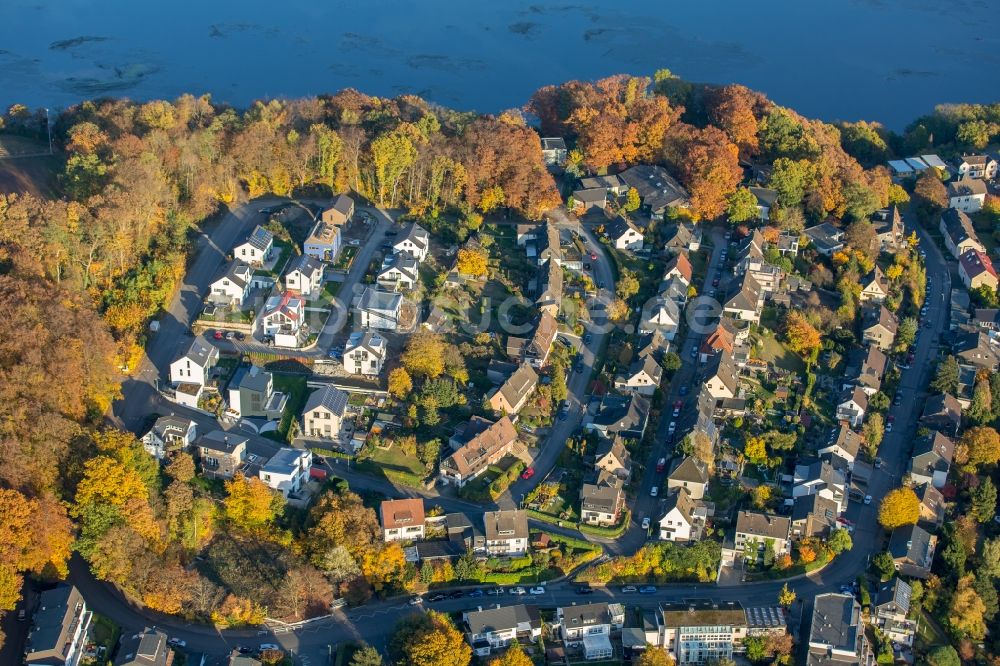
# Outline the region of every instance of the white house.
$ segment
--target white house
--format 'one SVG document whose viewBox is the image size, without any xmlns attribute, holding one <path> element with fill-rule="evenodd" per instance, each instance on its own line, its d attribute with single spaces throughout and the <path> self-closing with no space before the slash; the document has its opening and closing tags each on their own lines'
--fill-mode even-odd
<svg viewBox="0 0 1000 666">
<path fill-rule="evenodd" d="M 308 481 L 312 464 L 312 452 L 308 449 L 300 449 L 288 447 L 283 447 L 277 451 L 259 471 L 259 476 L 262 481 L 271 488 L 282 493 L 286 499 L 292 494 L 297 493 Z"/>
<path fill-rule="evenodd" d="M 307 437 L 325 439 L 337 439 L 341 431 L 349 397 L 346 392 L 333 386 L 326 385 L 310 394 L 303 409 L 303 434 Z"/>
<path fill-rule="evenodd" d="M 841 398 L 841 402 L 837 404 L 836 419 L 846 421 L 854 428 L 860 427 L 864 419 L 868 406 L 868 396 L 861 387 L 856 387 Z"/>
<path fill-rule="evenodd" d="M 387 341 L 374 330 L 352 332 L 345 346 L 343 361 L 344 368 L 348 373 L 375 376 L 381 373 L 387 354 Z"/>
<path fill-rule="evenodd" d="M 425 512 L 422 498 L 405 498 L 407 499 L 385 500 L 380 505 L 380 516 L 383 533 L 384 542 L 399 541 L 413 541 L 423 539 L 425 534 Z"/>
<path fill-rule="evenodd" d="M 516 641 L 523 644 L 536 642 L 540 638 L 543 624 L 537 607 L 519 604 L 512 606 L 501 606 L 466 612 L 464 618 L 468 628 L 467 637 L 477 656 L 488 656 L 492 651 L 504 648 Z"/>
<path fill-rule="evenodd" d="M 386 292 L 370 287 L 366 287 L 356 306 L 359 319 L 359 323 L 362 328 L 387 330 L 394 331 L 398 328 L 402 301 L 402 297 L 399 293 Z"/>
<path fill-rule="evenodd" d="M 886 299 L 889 293 L 889 282 L 880 268 L 876 265 L 873 270 L 861 279 L 861 285 L 862 289 L 859 295 L 859 301 L 863 303 L 870 302 L 874 302 L 881 303 Z"/>
<path fill-rule="evenodd" d="M 969 250 L 974 250 L 985 253 L 985 249 L 979 240 L 969 216 L 961 210 L 954 208 L 950 208 L 943 211 L 939 224 L 939 228 L 943 236 L 946 247 L 956 259 Z"/>
<path fill-rule="evenodd" d="M 736 550 L 751 554 L 760 554 L 765 551 L 768 543 L 772 544 L 775 554 L 779 555 L 790 552 L 790 536 L 791 522 L 789 517 L 744 510 L 738 512 L 734 540 L 734 546 Z"/>
<path fill-rule="evenodd" d="M 526 512 L 521 510 L 500 510 L 491 512 L 485 512 L 483 518 L 487 553 L 492 556 L 518 557 L 524 555 L 528 550 L 529 533 Z"/>
<path fill-rule="evenodd" d="M 386 257 L 376 279 L 377 283 L 385 288 L 392 290 L 412 290 L 419 280 L 419 264 L 417 259 L 404 255 L 392 255 Z"/>
<path fill-rule="evenodd" d="M 683 542 L 700 538 L 702 525 L 695 516 L 696 505 L 688 489 L 681 487 L 676 492 L 672 492 L 666 499 L 664 516 L 659 520 L 659 539 L 668 541 Z"/>
<path fill-rule="evenodd" d="M 284 277 L 286 290 L 305 296 L 310 296 L 316 294 L 322 289 L 323 283 L 324 267 L 321 261 L 310 255 L 302 254 L 291 261 Z"/>
<path fill-rule="evenodd" d="M 584 650 L 584 658 L 588 660 L 610 659 L 614 653 L 610 638 L 613 630 L 621 630 L 624 624 L 624 605 L 615 603 L 599 602 L 561 607 L 557 609 L 556 622 L 564 642 L 570 645 L 582 645 Z"/>
<path fill-rule="evenodd" d="M 271 258 L 273 247 L 273 234 L 258 224 L 250 233 L 245 240 L 234 247 L 233 256 L 237 260 L 253 266 L 260 266 Z"/>
<path fill-rule="evenodd" d="M 202 385 L 206 384 L 208 372 L 217 363 L 219 356 L 219 350 L 202 337 L 197 337 L 190 344 L 184 353 L 170 365 L 170 376 L 171 382 L 176 383 L 186 382 Z"/>
<path fill-rule="evenodd" d="M 185 418 L 172 415 L 158 417 L 151 430 L 142 437 L 143 447 L 149 454 L 158 459 L 163 459 L 170 451 L 187 449 L 194 441 L 197 435 L 197 427 L 194 421 Z"/>
<path fill-rule="evenodd" d="M 411 223 L 400 233 L 396 241 L 393 245 L 393 254 L 403 254 L 422 262 L 426 257 L 429 250 L 430 241 L 428 232 L 419 225 L 415 223 Z"/>
<path fill-rule="evenodd" d="M 279 347 L 294 348 L 300 346 L 300 333 L 304 320 L 304 300 L 290 291 L 283 294 L 271 296 L 266 302 L 261 318 L 261 328 L 264 335 L 273 336 L 275 345 Z"/>
<path fill-rule="evenodd" d="M 250 266 L 238 260 L 234 260 L 228 264 L 224 270 L 210 283 L 210 291 L 209 300 L 216 304 L 242 307 L 251 288 L 252 278 L 252 270 Z"/>
<path fill-rule="evenodd" d="M 673 341 L 681 321 L 681 315 L 679 305 L 672 299 L 662 295 L 650 300 L 643 309 L 639 327 L 640 335 L 650 334 L 659 331 L 666 340 Z"/>
<path fill-rule="evenodd" d="M 605 228 L 605 232 L 614 247 L 623 250 L 639 250 L 643 248 L 643 237 L 642 232 L 630 221 L 620 216 L 608 223 Z"/>
<path fill-rule="evenodd" d="M 937 431 L 933 432 L 919 439 L 915 445 L 910 463 L 910 474 L 911 480 L 915 485 L 930 484 L 939 489 L 943 488 L 946 483 L 954 453 L 954 441 Z"/>
<path fill-rule="evenodd" d="M 977 155 L 964 155 L 954 160 L 959 180 L 964 178 L 991 180 L 997 176 L 998 168 L 998 163 L 996 159 L 990 155 L 984 154 Z"/>
<path fill-rule="evenodd" d="M 861 450 L 863 442 L 863 438 L 843 423 L 833 431 L 827 444 L 816 451 L 821 456 L 829 455 L 838 457 L 848 462 L 849 468 L 853 469 L 853 465 Z"/>
<path fill-rule="evenodd" d="M 967 213 L 979 212 L 984 205 L 987 192 L 986 182 L 976 179 L 964 178 L 958 181 L 954 181 L 948 184 L 949 208 L 960 210 Z"/>
<path fill-rule="evenodd" d="M 799 464 L 794 468 L 792 498 L 810 495 L 817 495 L 835 503 L 841 513 L 847 508 L 846 482 L 844 474 L 833 467 L 831 463 L 826 460 L 817 460 L 808 464 Z"/>
<path fill-rule="evenodd" d="M 635 360 L 626 371 L 615 377 L 615 388 L 621 391 L 634 391 L 647 396 L 653 395 L 661 382 L 663 370 L 661 365 L 650 354 Z"/>
</svg>

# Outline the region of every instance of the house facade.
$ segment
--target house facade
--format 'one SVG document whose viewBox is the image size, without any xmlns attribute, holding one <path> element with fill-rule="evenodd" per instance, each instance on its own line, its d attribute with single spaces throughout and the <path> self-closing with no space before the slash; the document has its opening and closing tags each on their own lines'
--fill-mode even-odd
<svg viewBox="0 0 1000 666">
<path fill-rule="evenodd" d="M 525 555 L 528 551 L 529 532 L 526 512 L 522 510 L 500 510 L 484 513 L 484 525 L 485 545 L 488 555 L 495 557 L 519 557 Z"/>
<path fill-rule="evenodd" d="M 395 293 L 382 291 L 371 287 L 366 287 L 358 302 L 357 311 L 359 318 L 359 323 L 362 328 L 395 331 L 399 327 L 402 302 L 402 295 Z"/>
<path fill-rule="evenodd" d="M 184 450 L 191 446 L 197 435 L 197 427 L 194 421 L 185 418 L 172 415 L 158 417 L 151 429 L 142 438 L 143 446 L 147 453 L 160 460 L 164 459 L 169 452 L 180 450 Z"/>
<path fill-rule="evenodd" d="M 195 442 L 195 447 L 197 451 L 202 475 L 212 478 L 231 479 L 243 466 L 245 461 L 247 438 L 220 430 L 215 430 L 200 436 Z"/>
<path fill-rule="evenodd" d="M 351 334 L 345 346 L 343 360 L 344 369 L 349 373 L 356 375 L 377 376 L 381 374 L 387 354 L 388 348 L 386 339 L 376 332 L 370 330 L 366 331 L 356 331 Z"/>
<path fill-rule="evenodd" d="M 234 260 L 211 282 L 209 300 L 216 304 L 235 307 L 243 307 L 252 285 L 252 267 L 238 260 Z"/>
<path fill-rule="evenodd" d="M 427 230 L 415 223 L 411 223 L 404 228 L 393 245 L 393 253 L 408 256 L 420 262 L 424 261 L 429 251 L 430 242 Z"/>
<path fill-rule="evenodd" d="M 250 233 L 246 239 L 234 247 L 233 254 L 235 259 L 251 266 L 260 266 L 271 259 L 273 251 L 273 234 L 258 224 Z"/>
<path fill-rule="evenodd" d="M 752 511 L 743 510 L 738 513 L 734 541 L 734 546 L 737 551 L 741 551 L 746 555 L 756 557 L 761 556 L 769 543 L 776 555 L 790 553 L 790 521 L 788 517 Z"/>
<path fill-rule="evenodd" d="M 409 498 L 408 499 L 388 500 L 382 502 L 380 506 L 380 516 L 383 533 L 384 542 L 399 541 L 416 541 L 424 538 L 425 532 L 425 516 L 423 498 Z"/>
<path fill-rule="evenodd" d="M 303 253 L 291 261 L 284 277 L 285 289 L 290 292 L 304 296 L 316 295 L 323 287 L 324 266 L 317 258 Z"/>
<path fill-rule="evenodd" d="M 299 492 L 309 479 L 313 458 L 312 452 L 308 449 L 303 449 L 284 447 L 277 451 L 259 471 L 259 478 L 269 487 L 281 493 L 286 499 L 291 495 Z"/>
<path fill-rule="evenodd" d="M 525 605 L 503 606 L 466 612 L 464 618 L 467 628 L 467 639 L 476 655 L 483 657 L 488 656 L 493 652 L 507 647 L 515 641 L 523 644 L 534 643 L 540 638 L 543 624 L 537 607 Z"/>
<path fill-rule="evenodd" d="M 303 433 L 306 437 L 320 439 L 337 439 L 341 432 L 349 397 L 347 393 L 338 388 L 327 385 L 310 394 L 303 409 Z"/>
</svg>

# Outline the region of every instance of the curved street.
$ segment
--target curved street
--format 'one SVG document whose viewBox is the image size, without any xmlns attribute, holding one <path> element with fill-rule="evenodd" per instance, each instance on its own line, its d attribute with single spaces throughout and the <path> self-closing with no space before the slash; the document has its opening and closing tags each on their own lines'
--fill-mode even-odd
<svg viewBox="0 0 1000 666">
<path fill-rule="evenodd" d="M 889 408 L 898 427 L 885 435 L 879 454 L 886 464 L 875 473 L 869 487 L 874 500 L 870 505 L 851 502 L 846 516 L 855 524 L 854 547 L 820 571 L 786 581 L 802 600 L 851 582 L 866 566 L 871 555 L 882 549 L 885 537 L 875 518 L 879 500 L 888 490 L 899 485 L 908 458 L 933 361 L 938 351 L 938 337 L 948 319 L 949 270 L 943 255 L 928 235 L 906 218 L 907 231 L 916 230 L 926 251 L 926 269 L 933 282 L 927 293 L 931 329 L 921 329 L 911 369 L 903 371 L 899 389 L 903 396 L 900 405 Z M 329 647 L 347 639 L 362 640 L 382 649 L 398 618 L 414 610 L 403 598 L 370 603 L 294 629 L 271 628 L 265 632 L 240 630 L 224 631 L 136 608 L 111 586 L 93 579 L 85 562 L 76 556 L 71 563 L 70 580 L 80 589 L 92 609 L 130 630 L 152 624 L 187 642 L 188 651 L 221 654 L 238 645 L 275 641 L 296 655 L 296 663 L 313 666 L 326 663 Z M 196 254 L 137 371 L 122 384 L 122 398 L 113 405 L 110 417 L 115 424 L 136 432 L 146 424 L 149 414 L 177 413 L 194 419 L 201 428 L 219 428 L 214 418 L 167 401 L 156 389 L 158 379 L 165 376 L 169 363 L 191 339 L 190 324 L 211 281 L 233 243 L 262 219 L 257 209 L 281 200 L 263 199 L 235 208 L 201 235 L 196 245 Z M 569 382 L 570 417 L 555 422 L 535 460 L 536 475 L 531 479 L 517 481 L 497 504 L 512 509 L 525 494 L 542 482 L 556 463 L 568 436 L 578 427 L 586 401 L 586 387 L 606 336 L 596 328 L 590 342 L 582 347 L 585 372 L 573 374 Z M 660 602 L 706 597 L 722 600 L 753 599 L 760 605 L 774 604 L 784 580 L 726 586 L 682 584 L 661 586 L 655 595 L 624 594 L 617 588 L 599 588 L 591 600 L 611 599 L 649 608 Z M 388 496 L 421 496 L 449 511 L 461 511 L 473 515 L 492 508 L 427 491 L 419 491 L 358 473 L 345 465 L 334 464 L 330 469 L 354 488 L 375 491 Z M 490 603 L 513 604 L 528 601 L 553 606 L 581 601 L 570 583 L 551 583 L 538 598 L 505 596 L 441 601 L 431 607 L 452 611 Z M 603 542 L 608 554 L 631 554 L 645 542 L 646 534 L 635 525 L 642 516 L 655 514 L 656 500 L 648 496 L 653 474 L 647 474 L 638 490 L 632 526 L 617 540 Z M 586 240 L 587 247 L 602 255 L 594 264 L 595 280 L 605 283 L 604 298 L 614 298 L 614 285 L 609 258 L 590 231 L 560 210 L 554 217 L 559 227 L 574 226 Z M 392 222 L 388 214 L 378 210 L 376 226 L 347 277 L 341 294 L 351 294 Z M 680 386 L 694 382 L 695 368 L 688 351 L 700 343 L 700 337 L 690 331 L 678 350 L 684 363 L 665 392 L 665 406 L 679 394 Z M 718 228 L 712 230 L 713 250 L 704 279 L 706 285 L 718 272 L 719 255 L 726 242 Z M 250 440 L 247 452 L 270 456 L 278 447 L 277 442 L 243 431 Z M 667 453 L 663 417 L 646 469 L 652 471 L 654 460 Z M 324 329 L 314 354 L 324 354 L 336 331 Z M 546 530 L 580 536 L 577 532 L 538 522 Z"/>
</svg>

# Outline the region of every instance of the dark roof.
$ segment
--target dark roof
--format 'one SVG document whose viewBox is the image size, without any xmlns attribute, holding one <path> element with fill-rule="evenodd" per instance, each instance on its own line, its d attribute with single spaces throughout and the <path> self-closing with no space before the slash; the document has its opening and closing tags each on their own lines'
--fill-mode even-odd
<svg viewBox="0 0 1000 666">
<path fill-rule="evenodd" d="M 561 137 L 543 137 L 541 140 L 542 150 L 566 150 L 567 146 L 564 139 Z"/>
<path fill-rule="evenodd" d="M 234 284 L 242 288 L 248 284 L 252 275 L 252 271 L 248 264 L 235 260 L 225 266 L 212 282 L 217 282 L 223 279 L 227 279 Z"/>
<path fill-rule="evenodd" d="M 803 232 L 818 249 L 828 252 L 838 247 L 843 245 L 843 231 L 828 221 L 820 224 L 806 229 Z"/>
<path fill-rule="evenodd" d="M 736 532 L 764 538 L 789 539 L 790 519 L 783 516 L 743 510 L 738 513 L 736 527 Z"/>
<path fill-rule="evenodd" d="M 198 366 L 203 367 L 212 359 L 217 356 L 217 348 L 204 338 L 200 336 L 194 339 L 190 344 L 182 357 L 188 359 Z"/>
<path fill-rule="evenodd" d="M 738 379 L 738 371 L 731 355 L 727 350 L 723 349 L 709 359 L 703 372 L 703 376 L 707 379 L 713 377 L 718 377 L 734 396 L 738 391 L 739 384 Z"/>
<path fill-rule="evenodd" d="M 334 200 L 330 208 L 346 216 L 350 213 L 354 206 L 354 202 L 351 197 L 344 194 L 339 194 Z"/>
<path fill-rule="evenodd" d="M 246 444 L 248 439 L 235 434 L 220 430 L 214 430 L 198 437 L 195 443 L 195 447 L 200 448 L 205 448 L 211 451 L 221 452 L 227 454 L 231 454 L 239 447 Z"/>
<path fill-rule="evenodd" d="M 756 311 L 760 300 L 760 296 L 761 286 L 750 272 L 746 272 L 741 281 L 733 281 L 728 292 L 725 307 L 745 311 Z"/>
<path fill-rule="evenodd" d="M 772 189 L 759 187 L 750 187 L 749 190 L 756 198 L 759 205 L 767 207 L 773 207 L 777 199 L 778 193 L 777 191 Z"/>
<path fill-rule="evenodd" d="M 970 218 L 965 212 L 953 208 L 949 208 L 942 212 L 942 223 L 945 231 L 956 248 L 961 242 L 970 239 L 978 243 L 979 241 Z"/>
<path fill-rule="evenodd" d="M 964 178 L 958 181 L 954 181 L 948 184 L 948 191 L 949 197 L 960 197 L 987 194 L 987 187 L 984 181 L 972 178 Z"/>
<path fill-rule="evenodd" d="M 605 226 L 605 230 L 608 236 L 614 239 L 617 239 L 622 237 L 631 230 L 641 235 L 641 231 L 630 221 L 619 215 Z"/>
<path fill-rule="evenodd" d="M 65 659 L 67 650 L 71 645 L 73 630 L 78 619 L 78 608 L 84 601 L 80 593 L 75 587 L 68 585 L 60 585 L 55 588 L 41 593 L 38 600 L 38 607 L 33 616 L 25 657 L 26 663 L 62 663 Z"/>
<path fill-rule="evenodd" d="M 705 484 L 708 483 L 709 475 L 706 465 L 703 461 L 693 456 L 688 456 L 670 473 L 668 478 L 672 480 Z"/>
<path fill-rule="evenodd" d="M 491 632 L 503 631 L 515 628 L 520 624 L 529 624 L 533 627 L 541 628 L 541 618 L 537 606 L 520 604 L 512 606 L 504 606 L 469 612 L 466 619 L 470 632 L 475 635 Z"/>
<path fill-rule="evenodd" d="M 301 254 L 291 260 L 286 271 L 286 275 L 291 273 L 297 271 L 309 276 L 313 275 L 316 271 L 323 271 L 323 264 L 319 260 L 311 255 L 305 254 Z"/>
<path fill-rule="evenodd" d="M 327 385 L 313 392 L 309 397 L 303 409 L 304 414 L 321 407 L 325 408 L 334 414 L 343 417 L 345 413 L 349 397 L 346 392 L 336 387 Z"/>
<path fill-rule="evenodd" d="M 895 529 L 890 538 L 888 550 L 895 559 L 908 561 L 922 567 L 929 567 L 931 563 L 926 556 L 930 554 L 931 534 L 918 525 L 906 525 Z"/>
<path fill-rule="evenodd" d="M 464 555 L 467 551 L 465 545 L 459 541 L 449 540 L 437 540 L 435 541 L 418 541 L 415 545 L 418 557 L 421 561 L 425 560 L 440 559 L 455 559 Z"/>
<path fill-rule="evenodd" d="M 664 517 L 676 508 L 689 525 L 693 524 L 693 512 L 695 505 L 688 488 L 681 487 L 674 492 L 669 493 L 664 501 L 663 508 L 663 513 Z"/>
<path fill-rule="evenodd" d="M 905 614 L 909 611 L 912 592 L 911 586 L 905 581 L 898 577 L 892 579 L 881 583 L 878 590 L 875 603 L 876 606 L 882 606 L 886 604 L 894 604 L 898 610 Z"/>
<path fill-rule="evenodd" d="M 838 652 L 856 652 L 862 639 L 861 610 L 860 606 L 852 595 L 827 593 L 815 596 L 809 639 L 809 643 L 819 646 L 830 646 Z"/>
<path fill-rule="evenodd" d="M 267 247 L 273 243 L 273 233 L 259 225 L 257 225 L 244 239 L 239 245 L 248 244 L 257 249 L 263 251 L 267 249 Z"/>
<path fill-rule="evenodd" d="M 612 618 L 608 602 L 596 602 L 592 603 L 569 606 L 564 606 L 559 609 L 562 615 L 562 623 L 564 627 L 569 628 L 607 624 L 611 623 Z"/>
<path fill-rule="evenodd" d="M 406 226 L 393 245 L 397 246 L 404 241 L 408 240 L 415 245 L 422 249 L 426 247 L 429 240 L 429 235 L 427 231 L 417 223 L 413 222 Z"/>
<path fill-rule="evenodd" d="M 573 199 L 582 203 L 595 203 L 605 201 L 607 197 L 607 190 L 603 188 L 591 188 L 585 189 L 575 190 L 572 195 Z"/>
<path fill-rule="evenodd" d="M 879 325 L 885 328 L 894 336 L 897 331 L 898 325 L 896 316 L 880 303 L 865 308 L 863 312 L 863 320 L 862 329 L 866 330 L 875 326 Z"/>
<path fill-rule="evenodd" d="M 165 666 L 170 652 L 167 643 L 167 635 L 163 632 L 147 628 L 141 633 L 122 638 L 117 657 L 114 662 L 114 666 Z"/>
<path fill-rule="evenodd" d="M 913 449 L 912 464 L 914 472 L 932 473 L 936 471 L 948 472 L 954 453 L 954 442 L 949 438 L 939 432 L 935 431 L 918 440 Z"/>
<path fill-rule="evenodd" d="M 629 187 L 634 187 L 638 192 L 643 204 L 655 213 L 671 206 L 682 207 L 689 205 L 688 192 L 665 169 L 659 166 L 645 165 L 638 165 L 630 168 L 618 175 Z"/>
<path fill-rule="evenodd" d="M 627 397 L 613 396 L 608 393 L 602 401 L 601 407 L 594 419 L 594 424 L 603 427 L 608 433 L 629 432 L 643 427 L 648 416 L 650 404 L 649 399 L 634 393 Z"/>
</svg>

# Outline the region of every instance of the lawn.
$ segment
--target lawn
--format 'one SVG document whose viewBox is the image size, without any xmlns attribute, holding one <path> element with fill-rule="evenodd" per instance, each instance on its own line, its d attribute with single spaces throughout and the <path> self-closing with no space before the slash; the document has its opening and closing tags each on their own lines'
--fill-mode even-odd
<svg viewBox="0 0 1000 666">
<path fill-rule="evenodd" d="M 422 487 L 426 472 L 424 466 L 416 457 L 405 455 L 396 445 L 388 449 L 375 448 L 370 456 L 356 462 L 356 467 L 359 471 L 394 482 L 418 488 Z"/>
<path fill-rule="evenodd" d="M 358 253 L 358 247 L 354 246 L 343 247 L 336 261 L 333 265 L 334 269 L 345 270 L 349 270 L 354 260 Z"/>
<path fill-rule="evenodd" d="M 298 375 L 276 375 L 274 377 L 274 389 L 288 394 L 288 400 L 280 422 L 276 431 L 265 433 L 265 435 L 282 443 L 290 443 L 294 436 L 291 426 L 293 421 L 302 410 L 308 394 L 305 377 Z"/>
<path fill-rule="evenodd" d="M 805 363 L 798 355 L 790 351 L 774 336 L 762 328 L 756 339 L 763 343 L 759 346 L 755 346 L 756 357 L 778 367 L 800 374 L 805 373 Z"/>
</svg>

